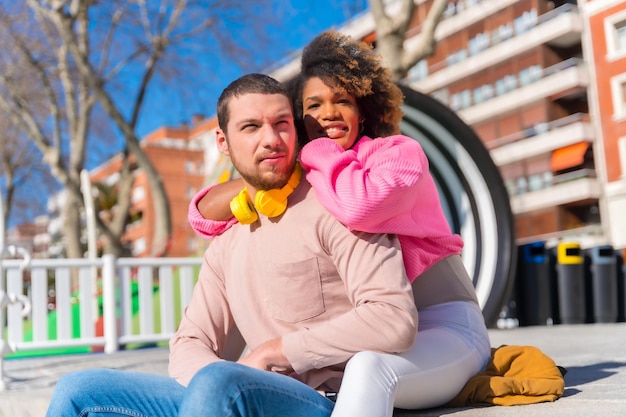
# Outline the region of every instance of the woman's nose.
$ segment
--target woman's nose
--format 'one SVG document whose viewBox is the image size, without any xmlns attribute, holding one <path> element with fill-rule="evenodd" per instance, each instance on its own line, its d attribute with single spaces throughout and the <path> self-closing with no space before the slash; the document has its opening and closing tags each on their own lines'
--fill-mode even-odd
<svg viewBox="0 0 626 417">
<path fill-rule="evenodd" d="M 332 105 L 333 104 L 329 104 L 324 107 L 324 110 L 322 114 L 325 119 L 334 119 L 338 116 L 338 112 L 337 111 L 336 106 Z"/>
</svg>

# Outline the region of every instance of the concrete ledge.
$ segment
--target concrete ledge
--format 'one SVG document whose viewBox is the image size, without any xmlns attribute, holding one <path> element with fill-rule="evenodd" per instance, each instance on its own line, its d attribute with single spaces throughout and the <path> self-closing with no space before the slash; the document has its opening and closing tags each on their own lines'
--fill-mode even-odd
<svg viewBox="0 0 626 417">
<path fill-rule="evenodd" d="M 626 417 L 626 323 L 605 324 L 566 325 L 529 327 L 506 330 L 490 330 L 492 346 L 509 345 L 532 345 L 538 347 L 559 365 L 567 368 L 565 396 L 554 403 L 507 407 L 502 406 L 437 409 L 417 411 L 396 410 L 394 417 L 409 417 L 413 416 L 434 417 L 450 416 L 463 417 Z M 54 386 L 61 375 L 74 370 L 97 367 L 106 367 L 167 375 L 168 352 L 166 348 L 152 348 L 132 351 L 122 351 L 111 355 L 99 354 L 70 355 L 39 358 L 6 360 L 4 366 L 8 390 L 0 393 L 0 417 L 44 417 Z"/>
</svg>

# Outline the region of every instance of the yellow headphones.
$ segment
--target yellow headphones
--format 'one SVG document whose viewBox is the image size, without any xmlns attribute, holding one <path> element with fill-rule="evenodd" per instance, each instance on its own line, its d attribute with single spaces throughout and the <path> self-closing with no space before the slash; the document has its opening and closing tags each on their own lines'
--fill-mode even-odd
<svg viewBox="0 0 626 417">
<path fill-rule="evenodd" d="M 299 184 L 302 174 L 302 168 L 297 163 L 286 185 L 280 189 L 262 190 L 256 192 L 253 205 L 246 187 L 234 198 L 230 201 L 230 209 L 239 222 L 243 224 L 251 224 L 258 220 L 258 216 L 257 211 L 270 218 L 279 216 L 286 210 L 289 196 Z"/>
</svg>

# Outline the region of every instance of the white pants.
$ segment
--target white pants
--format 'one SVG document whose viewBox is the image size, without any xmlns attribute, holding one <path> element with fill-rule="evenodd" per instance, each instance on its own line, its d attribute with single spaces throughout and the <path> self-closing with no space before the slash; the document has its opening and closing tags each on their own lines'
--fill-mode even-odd
<svg viewBox="0 0 626 417">
<path fill-rule="evenodd" d="M 432 306 L 419 311 L 419 326 L 415 343 L 410 350 L 401 354 L 384 354 L 372 352 L 361 352 L 354 355 L 347 364 L 337 401 L 331 417 L 352 417 L 357 416 L 380 417 L 392 417 L 394 407 L 406 409 L 424 409 L 442 405 L 455 397 L 470 378 L 484 369 L 490 357 L 490 343 L 488 334 L 480 308 L 473 302 L 455 301 Z"/>
</svg>

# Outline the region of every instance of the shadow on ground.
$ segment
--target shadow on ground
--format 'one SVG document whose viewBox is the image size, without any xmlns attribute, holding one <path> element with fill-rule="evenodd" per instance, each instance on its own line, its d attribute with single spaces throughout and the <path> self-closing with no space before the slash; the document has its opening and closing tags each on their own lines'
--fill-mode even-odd
<svg viewBox="0 0 626 417">
<path fill-rule="evenodd" d="M 565 377 L 565 382 L 566 386 L 576 386 L 585 384 L 609 377 L 617 373 L 620 368 L 626 368 L 626 363 L 622 362 L 603 362 L 601 363 L 576 367 L 568 367 Z"/>
</svg>

